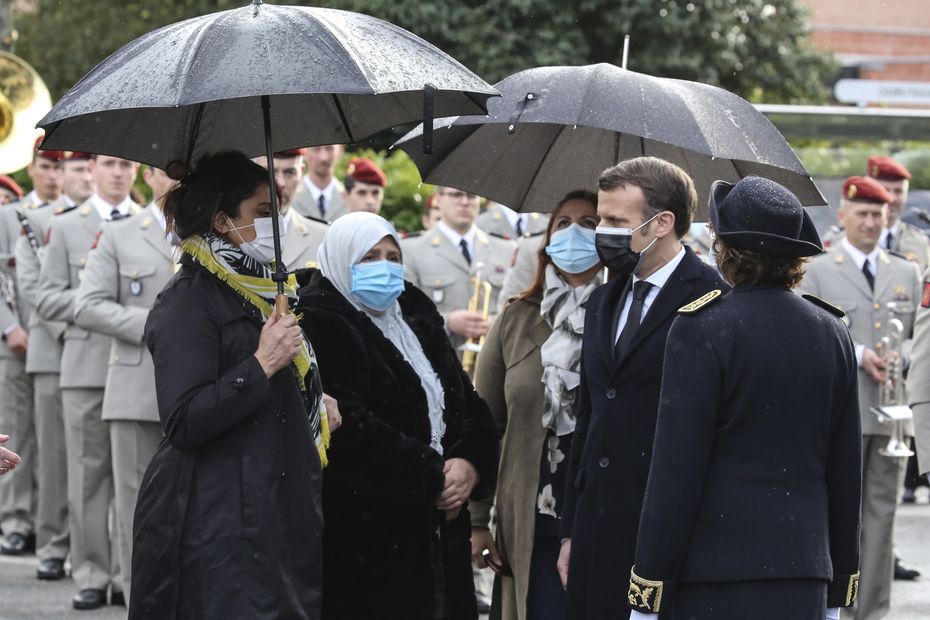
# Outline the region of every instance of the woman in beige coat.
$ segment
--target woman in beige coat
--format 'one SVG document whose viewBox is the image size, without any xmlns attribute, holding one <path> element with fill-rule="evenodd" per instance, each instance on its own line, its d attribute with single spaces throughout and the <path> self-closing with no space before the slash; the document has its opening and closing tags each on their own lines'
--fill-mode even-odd
<svg viewBox="0 0 930 620">
<path fill-rule="evenodd" d="M 496 573 L 491 617 L 506 620 L 565 620 L 565 597 L 556 568 L 559 549 L 558 533 L 570 443 L 574 427 L 574 401 L 578 386 L 585 303 L 600 281 L 601 266 L 594 245 L 594 232 L 597 222 L 595 194 L 578 190 L 567 195 L 552 213 L 539 254 L 539 265 L 533 285 L 504 308 L 486 338 L 476 370 L 475 387 L 488 404 L 502 437 L 499 480 L 493 506 L 497 516 L 496 538 L 490 532 L 491 503 L 471 503 L 473 560 L 481 569 L 489 565 Z"/>
</svg>

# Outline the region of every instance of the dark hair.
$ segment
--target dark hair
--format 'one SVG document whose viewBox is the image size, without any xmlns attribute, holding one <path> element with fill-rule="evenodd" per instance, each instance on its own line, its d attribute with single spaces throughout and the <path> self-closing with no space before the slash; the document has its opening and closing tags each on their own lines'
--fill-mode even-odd
<svg viewBox="0 0 930 620">
<path fill-rule="evenodd" d="M 804 266 L 805 258 L 775 257 L 728 245 L 718 237 L 714 242 L 717 265 L 725 279 L 734 286 L 742 284 L 759 284 L 781 286 L 794 289 L 801 281 L 805 273 Z"/>
<path fill-rule="evenodd" d="M 600 191 L 609 191 L 629 184 L 640 188 L 645 196 L 644 221 L 664 211 L 671 212 L 675 218 L 675 233 L 680 240 L 689 230 L 697 205 L 697 194 L 692 179 L 682 168 L 670 162 L 654 157 L 638 157 L 620 163 L 605 170 L 597 181 Z"/>
<path fill-rule="evenodd" d="M 545 280 L 545 273 L 547 266 L 553 262 L 546 250 L 551 238 L 556 217 L 564 205 L 573 200 L 584 200 L 590 202 L 596 211 L 597 205 L 597 195 L 587 190 L 575 190 L 570 192 L 559 201 L 555 209 L 551 212 L 544 237 L 537 252 L 537 268 L 533 282 L 526 290 L 514 297 L 512 301 L 516 301 L 529 298 L 542 293 Z"/>
<path fill-rule="evenodd" d="M 208 233 L 212 229 L 215 213 L 222 212 L 232 219 L 238 217 L 241 203 L 254 195 L 262 185 L 268 185 L 268 171 L 238 151 L 225 151 L 201 157 L 192 172 L 181 162 L 172 162 L 167 169 L 168 176 L 180 182 L 165 196 L 164 211 L 169 230 L 173 230 L 180 239 Z"/>
</svg>

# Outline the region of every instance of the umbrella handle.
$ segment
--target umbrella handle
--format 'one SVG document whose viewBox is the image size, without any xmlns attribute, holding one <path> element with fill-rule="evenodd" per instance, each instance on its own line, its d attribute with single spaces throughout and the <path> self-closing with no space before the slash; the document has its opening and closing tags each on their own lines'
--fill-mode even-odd
<svg viewBox="0 0 930 620">
<path fill-rule="evenodd" d="M 277 294 L 275 300 L 274 311 L 278 318 L 282 318 L 291 312 L 290 310 L 287 296 L 283 294 Z"/>
</svg>

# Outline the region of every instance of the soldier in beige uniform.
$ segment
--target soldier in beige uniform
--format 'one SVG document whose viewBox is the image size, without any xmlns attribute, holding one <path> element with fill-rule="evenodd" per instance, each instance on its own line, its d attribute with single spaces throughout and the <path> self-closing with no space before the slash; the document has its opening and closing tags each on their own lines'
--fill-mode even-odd
<svg viewBox="0 0 930 620">
<path fill-rule="evenodd" d="M 113 584 L 116 603 L 122 600 L 117 560 L 112 558 L 108 517 L 113 491 L 110 434 L 108 424 L 101 419 L 111 344 L 110 338 L 102 334 L 89 332 L 75 325 L 75 300 L 90 251 L 102 222 L 125 217 L 139 208 L 128 196 L 138 167 L 134 162 L 100 154 L 92 160 L 90 169 L 95 185 L 95 193 L 78 208 L 53 218 L 50 224 L 47 246 L 40 273 L 37 309 L 40 316 L 47 320 L 69 322 L 64 334 L 60 382 L 68 461 L 68 490 L 72 572 L 79 589 L 72 602 L 75 609 L 93 609 L 106 604 L 106 589 Z"/>
<path fill-rule="evenodd" d="M 33 420 L 33 393 L 32 384 L 25 372 L 26 356 L 30 343 L 27 326 L 32 307 L 22 296 L 17 285 L 14 252 L 19 235 L 20 225 L 17 214 L 21 208 L 18 202 L 0 207 L 0 338 L 0 430 L 12 437 L 11 448 L 21 455 L 25 462 L 0 480 L 0 525 L 5 535 L 0 544 L 0 551 L 5 555 L 23 555 L 34 548 L 35 470 L 36 441 Z"/>
<path fill-rule="evenodd" d="M 908 397 L 913 411 L 918 469 L 920 473 L 926 475 L 930 470 L 930 269 L 924 272 L 920 302 L 916 315 L 908 378 Z"/>
<path fill-rule="evenodd" d="M 914 264 L 884 251 L 878 245 L 887 203 L 893 198 L 875 180 L 864 177 L 852 177 L 845 182 L 839 218 L 846 231 L 845 238 L 834 244 L 827 253 L 810 261 L 799 290 L 822 298 L 845 311 L 859 364 L 859 394 L 863 440 L 863 486 L 861 574 L 856 620 L 879 620 L 889 611 L 893 568 L 893 531 L 898 491 L 903 480 L 905 459 L 883 456 L 879 451 L 887 445 L 892 427 L 880 423 L 869 408 L 878 404 L 879 383 L 885 379 L 886 360 L 876 352 L 877 344 L 887 333 L 890 318 L 899 318 L 904 326 L 904 338 L 910 339 L 916 305 L 920 298 L 919 275 Z M 902 351 L 906 356 L 909 343 L 905 341 Z M 889 303 L 896 305 L 896 311 L 892 313 Z M 913 434 L 909 427 L 905 434 Z"/>
<path fill-rule="evenodd" d="M 67 492 L 67 464 L 59 378 L 61 364 L 62 336 L 67 324 L 63 322 L 44 321 L 34 310 L 30 315 L 28 324 L 30 343 L 26 358 L 26 370 L 33 383 L 37 452 L 38 500 L 36 514 L 37 578 L 51 580 L 65 577 L 64 564 L 69 548 Z M 16 246 L 17 280 L 22 298 L 32 306 L 36 306 L 40 267 L 40 256 L 44 255 L 44 242 L 49 223 L 54 214 L 64 212 L 87 200 L 94 191 L 88 169 L 90 154 L 77 152 L 64 152 L 60 163 L 63 193 L 57 200 L 44 207 L 25 212 L 26 224 Z"/>
<path fill-rule="evenodd" d="M 908 199 L 910 172 L 901 164 L 888 156 L 871 156 L 867 162 L 868 176 L 874 179 L 888 191 L 892 198 L 887 207 L 887 222 L 881 233 L 879 244 L 881 248 L 898 253 L 918 265 L 920 273 L 924 272 L 930 264 L 930 242 L 924 232 L 900 219 Z"/>
<path fill-rule="evenodd" d="M 274 164 L 275 180 L 281 195 L 280 210 L 284 224 L 282 247 L 282 256 L 286 269 L 290 271 L 302 268 L 314 268 L 318 266 L 316 259 L 317 251 L 328 228 L 327 221 L 303 216 L 292 208 L 293 200 L 301 183 L 303 166 L 303 148 L 274 153 Z M 254 157 L 254 161 L 267 169 L 267 156 Z"/>
<path fill-rule="evenodd" d="M 164 197 L 175 184 L 162 170 L 146 167 L 143 174 L 145 182 L 152 190 L 153 200 L 144 210 L 128 218 L 102 223 L 94 250 L 90 252 L 75 299 L 75 325 L 89 332 L 106 336 L 110 342 L 109 364 L 102 408 L 102 418 L 109 426 L 116 515 L 118 553 L 123 594 L 128 598 L 131 575 L 133 516 L 143 475 L 163 436 L 157 408 L 152 357 L 143 341 L 144 324 L 157 295 L 175 272 L 176 257 L 168 240 L 162 206 Z"/>
<path fill-rule="evenodd" d="M 507 239 L 518 239 L 526 235 L 534 236 L 544 234 L 549 220 L 545 215 L 535 212 L 529 212 L 519 213 L 508 207 L 489 200 L 486 208 L 480 213 L 475 222 L 477 227 L 490 234 Z"/>
<path fill-rule="evenodd" d="M 496 313 L 497 301 L 505 277 L 511 266 L 516 248 L 515 242 L 489 235 L 475 226 L 480 201 L 477 196 L 451 188 L 439 187 L 436 192 L 436 204 L 442 218 L 433 228 L 419 236 L 402 241 L 406 278 L 430 296 L 446 321 L 446 327 L 454 346 L 459 347 L 469 338 L 480 338 L 490 327 L 490 321 L 482 319 L 481 312 L 470 312 L 466 310 L 474 288 L 473 277 L 480 271 L 481 280 L 489 282 L 492 288 L 490 307 L 491 313 Z"/>
<path fill-rule="evenodd" d="M 16 181 L 7 175 L 3 174 L 0 174 L 0 206 L 21 200 L 24 194 L 22 189 Z"/>
<path fill-rule="evenodd" d="M 343 145 L 323 145 L 304 148 L 304 157 L 308 171 L 295 191 L 292 205 L 295 211 L 304 216 L 330 222 L 347 212 L 343 196 L 344 187 L 335 176 L 335 169 L 344 151 Z"/>
</svg>

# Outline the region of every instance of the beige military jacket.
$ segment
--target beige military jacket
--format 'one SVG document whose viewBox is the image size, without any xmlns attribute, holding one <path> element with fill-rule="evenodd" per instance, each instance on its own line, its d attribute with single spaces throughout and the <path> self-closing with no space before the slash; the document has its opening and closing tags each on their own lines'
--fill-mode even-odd
<svg viewBox="0 0 930 620">
<path fill-rule="evenodd" d="M 93 245 L 102 220 L 89 199 L 77 208 L 52 218 L 49 225 L 48 241 L 40 272 L 37 300 L 37 312 L 42 319 L 54 321 L 66 321 L 68 325 L 63 334 L 64 342 L 62 356 L 60 386 L 64 388 L 105 388 L 111 344 L 110 338 L 103 334 L 89 332 L 75 325 L 75 298 L 87 264 L 87 257 Z"/>
<path fill-rule="evenodd" d="M 908 378 L 908 389 L 909 403 L 913 410 L 917 456 L 920 473 L 930 472 L 930 268 L 923 275 L 921 299 L 917 309 L 915 323 Z"/>
<path fill-rule="evenodd" d="M 175 272 L 175 257 L 153 206 L 149 206 L 139 213 L 123 220 L 102 223 L 95 249 L 90 252 L 75 299 L 75 324 L 91 333 L 105 336 L 110 346 L 102 419 L 109 420 L 159 421 L 155 390 L 154 368 L 151 355 L 143 341 L 145 323 L 150 309 L 159 293 Z"/>
<path fill-rule="evenodd" d="M 283 243 L 282 252 L 282 257 L 288 271 L 304 268 L 318 268 L 317 257 L 317 252 L 328 229 L 328 224 L 304 217 L 292 209 L 288 212 L 289 222 Z"/>
<path fill-rule="evenodd" d="M 536 275 L 539 263 L 538 252 L 545 239 L 544 232 L 534 235 L 527 234 L 516 240 L 517 248 L 513 266 L 506 275 L 498 301 L 497 312 L 501 312 L 510 299 L 522 293 L 532 285 Z"/>
<path fill-rule="evenodd" d="M 478 228 L 490 234 L 509 239 L 513 239 L 517 237 L 515 229 L 510 225 L 509 221 L 497 203 L 491 203 L 476 219 L 475 224 Z M 526 228 L 522 234 L 536 235 L 545 232 L 548 224 L 548 215 L 535 212 L 529 212 L 526 222 Z"/>
<path fill-rule="evenodd" d="M 291 203 L 291 209 L 304 216 L 324 220 L 330 223 L 348 211 L 343 197 L 344 187 L 338 180 L 331 199 L 326 211 L 325 217 L 319 212 L 319 206 L 306 186 L 310 181 L 306 175 L 298 186 Z"/>
<path fill-rule="evenodd" d="M 914 264 L 880 250 L 878 256 L 874 292 L 869 288 L 866 278 L 841 243 L 836 243 L 826 253 L 811 260 L 806 267 L 806 274 L 797 292 L 813 294 L 839 307 L 844 311 L 854 343 L 874 350 L 883 337 L 888 335 L 888 319 L 898 318 L 904 325 L 903 352 L 906 356 L 909 351 L 916 306 L 920 299 L 920 277 Z M 861 367 L 858 374 L 862 433 L 868 435 L 891 435 L 891 424 L 881 424 L 869 408 L 878 404 L 879 387 Z M 888 305 L 892 301 L 897 307 L 897 312 L 893 314 Z M 905 433 L 914 434 L 909 423 Z"/>
<path fill-rule="evenodd" d="M 491 283 L 490 314 L 496 314 L 498 297 L 506 275 L 512 264 L 517 245 L 512 241 L 493 237 L 477 228 L 475 237 L 474 250 L 471 265 L 467 263 L 461 253 L 438 228 L 434 227 L 420 236 L 402 240 L 401 245 L 406 272 L 405 277 L 431 298 L 445 319 L 452 310 L 466 309 L 473 292 L 474 284 L 471 280 L 480 266 L 480 278 Z M 464 341 L 458 336 L 452 336 L 453 346 L 460 346 Z"/>
<path fill-rule="evenodd" d="M 919 272 L 923 273 L 930 264 L 930 240 L 925 233 L 915 226 L 899 220 L 893 228 L 894 239 L 892 245 L 892 251 L 917 264 Z M 827 231 L 822 238 L 825 249 L 839 244 L 845 236 L 844 231 L 835 225 Z M 884 238 L 880 240 L 880 245 L 884 246 Z"/>
<path fill-rule="evenodd" d="M 0 335 L 17 324 L 26 329 L 31 309 L 28 304 L 22 300 L 16 280 L 15 246 L 19 238 L 20 224 L 16 214 L 19 207 L 14 202 L 0 207 L 0 280 Z M 18 356 L 2 341 L 0 345 L 0 358 L 14 358 Z"/>
<path fill-rule="evenodd" d="M 53 321 L 44 321 L 35 309 L 37 304 L 39 277 L 46 235 L 50 220 L 58 212 L 67 209 L 67 202 L 63 198 L 44 207 L 24 212 L 36 242 L 40 245 L 38 255 L 29 240 L 25 235 L 19 237 L 15 250 L 17 268 L 16 275 L 21 299 L 32 308 L 27 322 L 30 342 L 26 358 L 26 372 L 31 373 L 43 373 L 56 374 L 60 372 L 62 348 L 62 337 L 68 323 Z"/>
</svg>

